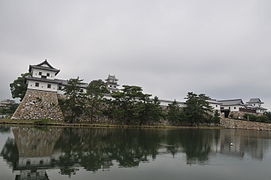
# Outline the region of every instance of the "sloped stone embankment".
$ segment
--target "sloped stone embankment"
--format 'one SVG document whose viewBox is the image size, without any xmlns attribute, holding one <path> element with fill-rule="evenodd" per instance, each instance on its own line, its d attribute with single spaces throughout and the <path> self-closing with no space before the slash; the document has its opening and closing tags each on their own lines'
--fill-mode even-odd
<svg viewBox="0 0 271 180">
<path fill-rule="evenodd" d="M 60 121 L 64 120 L 63 115 L 63 114 L 59 106 L 58 101 L 57 93 L 55 92 L 51 92 L 34 90 L 28 89 L 23 100 L 15 112 L 12 117 L 12 119 L 30 120 L 41 119 L 50 119 Z"/>
</svg>

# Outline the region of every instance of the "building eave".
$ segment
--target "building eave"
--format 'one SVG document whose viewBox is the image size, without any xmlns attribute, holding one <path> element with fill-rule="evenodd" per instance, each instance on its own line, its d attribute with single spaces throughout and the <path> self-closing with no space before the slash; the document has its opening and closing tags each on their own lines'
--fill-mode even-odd
<svg viewBox="0 0 271 180">
<path fill-rule="evenodd" d="M 53 79 L 48 79 L 40 78 L 30 77 L 26 77 L 26 80 L 30 81 L 28 80 L 37 81 L 50 83 L 59 84 L 59 82 Z"/>
</svg>

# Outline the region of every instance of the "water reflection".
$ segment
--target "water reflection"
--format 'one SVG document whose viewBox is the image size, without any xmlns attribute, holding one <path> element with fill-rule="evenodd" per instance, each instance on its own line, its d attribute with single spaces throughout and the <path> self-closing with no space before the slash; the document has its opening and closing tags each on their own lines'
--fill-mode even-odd
<svg viewBox="0 0 271 180">
<path fill-rule="evenodd" d="M 192 129 L 161 130 L 115 129 L 91 129 L 85 128 L 81 129 L 71 128 L 54 128 L 44 129 L 24 128 L 13 128 L 12 131 L 14 138 L 8 138 L 2 150 L 1 155 L 12 168 L 16 174 L 16 180 L 38 179 L 49 179 L 45 170 L 52 169 L 59 169 L 60 174 L 69 176 L 75 175 L 78 169 L 82 167 L 86 170 L 94 172 L 100 169 L 109 169 L 115 165 L 128 168 L 139 166 L 139 163 L 148 162 L 166 154 L 170 154 L 174 158 L 179 156 L 179 154 L 185 154 L 187 164 L 208 164 L 210 158 L 217 155 L 230 156 L 228 157 L 242 159 L 246 156 L 255 159 L 262 160 L 264 156 L 269 150 L 271 137 L 269 132 L 238 130 L 214 130 Z"/>
<path fill-rule="evenodd" d="M 10 127 L 8 126 L 0 126 L 0 133 L 3 133 L 1 134 L 6 133 L 10 133 Z"/>
</svg>

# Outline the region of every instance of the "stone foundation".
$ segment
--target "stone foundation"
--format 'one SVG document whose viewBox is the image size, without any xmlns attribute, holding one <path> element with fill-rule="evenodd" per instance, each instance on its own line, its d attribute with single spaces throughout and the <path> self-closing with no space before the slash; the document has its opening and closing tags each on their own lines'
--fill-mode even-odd
<svg viewBox="0 0 271 180">
<path fill-rule="evenodd" d="M 249 114 L 257 116 L 261 116 L 262 114 L 251 113 L 249 112 L 243 112 L 240 111 L 236 112 L 230 112 L 229 117 L 235 119 L 241 119 L 239 120 L 244 119 L 244 116 L 245 114 Z"/>
<path fill-rule="evenodd" d="M 19 106 L 15 112 L 12 117 L 12 119 L 30 120 L 39 119 L 50 119 L 60 121 L 64 120 L 63 114 L 59 106 L 58 101 L 57 93 L 55 92 L 42 91 L 36 90 L 32 90 L 28 89 L 25 95 L 25 96 Z"/>
<path fill-rule="evenodd" d="M 252 122 L 251 121 L 237 120 L 225 118 L 221 118 L 220 122 L 221 126 L 225 128 L 237 129 L 241 129 L 258 130 L 271 130 L 271 123 Z"/>
</svg>

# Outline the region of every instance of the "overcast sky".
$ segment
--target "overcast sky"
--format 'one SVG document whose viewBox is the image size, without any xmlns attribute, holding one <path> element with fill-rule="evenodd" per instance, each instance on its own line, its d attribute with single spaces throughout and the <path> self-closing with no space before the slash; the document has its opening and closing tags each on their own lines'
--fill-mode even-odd
<svg viewBox="0 0 271 180">
<path fill-rule="evenodd" d="M 9 83 L 13 81 L 19 74 L 27 71 L 30 64 L 37 64 L 46 59 L 55 67 L 61 69 L 58 78 L 66 79 L 78 76 L 88 82 L 95 79 L 105 79 L 108 74 L 116 74 L 120 84 L 125 84 L 142 86 L 145 92 L 156 95 L 162 99 L 172 99 L 183 100 L 189 90 L 198 93 L 204 93 L 213 98 L 219 99 L 240 98 L 246 101 L 251 97 L 259 97 L 264 101 L 267 108 L 271 108 L 271 0 L 265 0 L 84 0 L 48 0 L 44 1 L 34 0 L 17 1 L 13 0 L 0 0 L 0 99 L 10 98 Z"/>
</svg>

